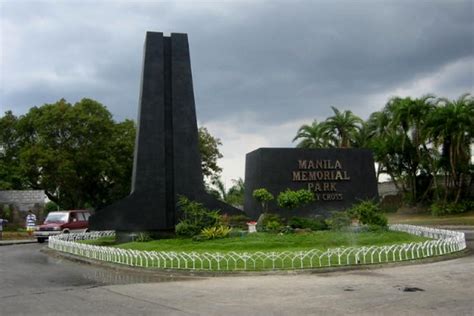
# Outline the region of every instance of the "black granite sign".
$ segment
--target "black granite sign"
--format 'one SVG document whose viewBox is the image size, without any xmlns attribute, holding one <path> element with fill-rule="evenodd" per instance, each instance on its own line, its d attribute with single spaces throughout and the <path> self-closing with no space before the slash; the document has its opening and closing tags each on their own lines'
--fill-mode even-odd
<svg viewBox="0 0 474 316">
<path fill-rule="evenodd" d="M 368 149 L 311 149 L 289 148 L 261 148 L 247 154 L 246 159 L 245 184 L 245 196 L 244 211 L 255 219 L 261 212 L 261 205 L 251 196 L 254 189 L 265 188 L 275 196 L 275 200 L 269 203 L 269 211 L 279 213 L 285 216 L 314 216 L 319 214 L 324 215 L 331 211 L 344 209 L 361 200 L 377 198 L 377 185 L 372 154 Z M 276 201 L 277 194 L 287 189 L 295 190 L 306 189 L 314 193 L 315 202 L 296 210 L 289 210 L 278 208 Z"/>
<path fill-rule="evenodd" d="M 219 209 L 224 213 L 234 214 L 240 211 L 216 199 L 205 192 L 201 167 L 191 69 L 187 34 L 171 34 L 170 38 L 156 32 L 147 32 L 145 43 L 137 134 L 135 145 L 134 163 L 131 195 L 99 211 L 90 218 L 91 229 L 114 229 L 120 231 L 152 231 L 172 229 L 177 221 L 176 203 L 180 194 L 192 200 L 200 202 L 210 209 Z"/>
</svg>

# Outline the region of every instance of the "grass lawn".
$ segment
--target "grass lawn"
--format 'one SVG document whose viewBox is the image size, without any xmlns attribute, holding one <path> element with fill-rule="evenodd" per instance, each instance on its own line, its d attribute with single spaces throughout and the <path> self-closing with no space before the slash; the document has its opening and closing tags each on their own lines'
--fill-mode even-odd
<svg viewBox="0 0 474 316">
<path fill-rule="evenodd" d="M 465 213 L 453 215 L 439 216 L 433 216 L 430 214 L 406 214 L 388 213 L 387 216 L 390 224 L 400 223 L 402 224 L 425 225 L 474 225 L 474 211 Z"/>
<path fill-rule="evenodd" d="M 378 232 L 365 232 L 357 233 L 349 232 L 320 231 L 310 233 L 281 235 L 266 233 L 255 233 L 240 237 L 227 238 L 203 241 L 194 241 L 191 239 L 169 239 L 155 240 L 147 242 L 133 242 L 121 244 L 115 244 L 113 238 L 104 238 L 97 240 L 84 241 L 84 242 L 97 245 L 104 245 L 127 249 L 154 251 L 217 252 L 252 252 L 263 251 L 267 252 L 296 251 L 313 249 L 326 250 L 329 248 L 346 247 L 356 247 L 375 245 L 383 245 L 424 241 L 428 239 L 421 237 L 411 235 L 407 233 L 390 231 Z"/>
</svg>

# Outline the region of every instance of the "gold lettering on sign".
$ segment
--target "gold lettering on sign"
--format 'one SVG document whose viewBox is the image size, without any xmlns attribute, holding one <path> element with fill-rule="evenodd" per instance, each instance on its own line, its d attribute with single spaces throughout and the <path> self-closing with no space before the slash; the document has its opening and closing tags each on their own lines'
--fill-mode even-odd
<svg viewBox="0 0 474 316">
<path fill-rule="evenodd" d="M 340 161 L 338 160 L 333 161 L 331 160 L 298 160 L 298 169 L 304 169 L 302 170 L 313 169 L 325 169 L 327 170 L 342 169 L 342 165 Z"/>
<path fill-rule="evenodd" d="M 300 171 L 293 171 L 293 181 L 299 181 L 301 180 L 301 176 Z"/>
<path fill-rule="evenodd" d="M 309 160 L 300 159 L 298 162 L 298 170 L 292 171 L 292 181 L 297 182 L 306 182 L 308 191 L 315 192 L 316 200 L 331 201 L 339 201 L 343 200 L 343 193 L 338 192 L 337 183 L 343 181 L 347 181 L 351 180 L 347 170 L 344 170 L 343 164 L 338 160 L 325 159 Z"/>
<path fill-rule="evenodd" d="M 297 161 L 299 162 L 299 169 L 307 169 L 307 161 L 305 160 L 301 160 Z"/>
</svg>

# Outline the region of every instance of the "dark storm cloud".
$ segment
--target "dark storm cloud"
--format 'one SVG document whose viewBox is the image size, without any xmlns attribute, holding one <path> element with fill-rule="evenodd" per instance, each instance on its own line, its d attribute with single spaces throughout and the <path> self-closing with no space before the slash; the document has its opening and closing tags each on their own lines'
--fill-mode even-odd
<svg viewBox="0 0 474 316">
<path fill-rule="evenodd" d="M 3 43 L 1 108 L 21 113 L 31 106 L 55 101 L 63 97 L 74 103 L 83 97 L 95 98 L 108 106 L 117 119 L 136 118 L 143 41 L 146 30 L 185 32 L 189 34 L 197 108 L 200 121 L 220 120 L 250 112 L 255 114 L 256 121 L 277 125 L 293 119 L 324 117 L 330 114 L 330 105 L 351 109 L 362 116 L 367 115 L 367 95 L 389 92 L 418 78 L 434 75 L 448 64 L 467 59 L 467 67 L 472 63 L 473 49 L 473 2 L 327 1 L 308 1 L 228 2 L 197 4 L 190 2 L 75 2 L 2 2 L 2 31 Z M 472 90 L 472 68 L 458 75 L 460 85 Z M 424 94 L 438 91 L 420 91 Z M 371 105 L 380 108 L 383 104 Z"/>
<path fill-rule="evenodd" d="M 442 3 L 438 6 L 426 2 L 417 6 L 377 4 L 363 5 L 353 2 L 341 3 L 337 1 L 335 5 L 293 5 L 281 10 L 281 6 L 266 7 L 242 24 L 232 25 L 213 36 L 219 51 L 212 50 L 201 65 L 214 63 L 219 70 L 198 68 L 198 73 L 207 79 L 220 74 L 220 78 L 198 81 L 202 87 L 199 93 L 206 95 L 208 104 L 213 104 L 214 115 L 219 116 L 233 109 L 243 109 L 260 111 L 272 111 L 272 115 L 266 117 L 271 120 L 285 120 L 311 108 L 328 113 L 330 105 L 339 105 L 357 108 L 363 95 L 389 89 L 423 74 L 428 74 L 449 63 L 473 54 L 473 29 L 472 4 Z"/>
<path fill-rule="evenodd" d="M 245 154 L 259 147 L 293 146 L 291 141 L 299 126 L 314 119 L 323 120 L 332 113 L 330 106 L 352 111 L 366 119 L 371 112 L 381 109 L 389 97 L 395 95 L 416 97 L 429 93 L 455 98 L 466 92 L 474 92 L 474 18 L 472 1 L 257 1 L 95 1 L 88 0 L 52 1 L 0 1 L 0 112 L 11 110 L 17 115 L 27 112 L 30 107 L 54 102 L 62 98 L 74 103 L 85 97 L 96 99 L 107 106 L 117 120 L 135 119 L 137 114 L 143 43 L 146 31 L 183 32 L 189 36 L 198 121 L 206 126 L 214 136 L 221 138 L 224 157 L 219 163 L 224 170 L 222 179 L 230 186 L 230 180 L 243 176 Z"/>
</svg>

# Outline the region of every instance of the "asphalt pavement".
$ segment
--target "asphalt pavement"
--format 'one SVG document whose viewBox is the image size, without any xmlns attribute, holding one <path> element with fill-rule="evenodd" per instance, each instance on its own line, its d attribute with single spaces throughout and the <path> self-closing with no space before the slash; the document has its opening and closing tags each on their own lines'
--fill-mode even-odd
<svg viewBox="0 0 474 316">
<path fill-rule="evenodd" d="M 40 251 L 45 245 L 35 244 L 0 246 L 0 315 L 220 315 L 343 315 L 352 314 L 375 315 L 474 315 L 474 255 L 470 255 L 452 260 L 424 264 L 408 265 L 362 270 L 311 274 L 216 277 L 181 278 L 177 276 L 157 276 L 147 273 L 119 270 L 79 263 L 48 255 Z M 473 248 L 472 231 L 469 227 L 469 248 Z"/>
</svg>

